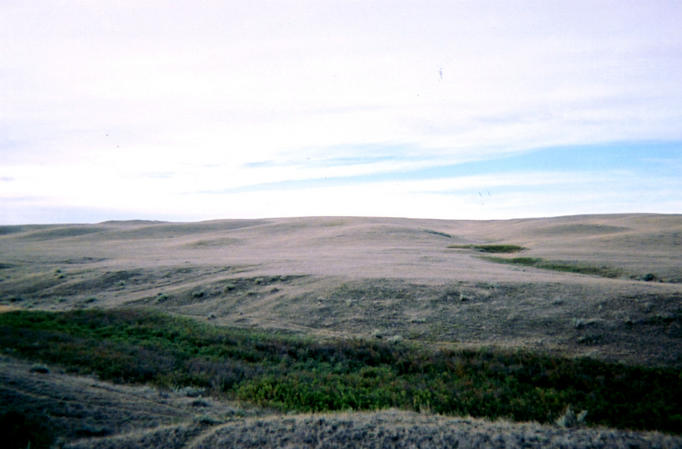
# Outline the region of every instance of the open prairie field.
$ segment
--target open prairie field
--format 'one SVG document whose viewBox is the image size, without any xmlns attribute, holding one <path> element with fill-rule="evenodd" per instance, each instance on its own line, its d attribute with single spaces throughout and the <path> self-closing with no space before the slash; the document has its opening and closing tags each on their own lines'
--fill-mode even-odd
<svg viewBox="0 0 682 449">
<path fill-rule="evenodd" d="M 0 226 L 0 312 L 0 339 L 3 413 L 27 424 L 40 420 L 53 440 L 79 447 L 371 447 L 472 447 L 483 444 L 499 447 L 579 446 L 679 447 L 680 438 L 642 431 L 680 432 L 682 425 L 682 216 L 634 214 L 492 221 L 462 221 L 343 217 L 230 220 L 189 223 L 131 221 L 94 224 Z M 569 406 L 588 414 L 576 419 L 589 428 L 571 432 L 552 423 L 571 414 Z M 624 412 L 648 401 L 653 409 Z"/>
</svg>

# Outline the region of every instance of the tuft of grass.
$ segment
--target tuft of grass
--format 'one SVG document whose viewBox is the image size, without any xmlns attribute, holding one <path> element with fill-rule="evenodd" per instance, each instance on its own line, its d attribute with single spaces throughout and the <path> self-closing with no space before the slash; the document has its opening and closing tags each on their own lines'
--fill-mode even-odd
<svg viewBox="0 0 682 449">
<path fill-rule="evenodd" d="M 42 364 L 35 364 L 30 368 L 30 372 L 45 374 L 49 374 L 50 372 L 49 368 L 46 365 Z"/>
<path fill-rule="evenodd" d="M 472 249 L 480 252 L 489 253 L 513 253 L 522 251 L 527 248 L 521 246 L 510 244 L 497 244 L 475 245 L 471 244 L 469 245 L 449 245 L 448 248 L 457 249 Z"/>
<path fill-rule="evenodd" d="M 585 409 L 576 415 L 569 404 L 564 412 L 554 423 L 560 427 L 569 428 L 580 427 L 583 425 L 588 414 L 588 413 Z"/>
<path fill-rule="evenodd" d="M 493 262 L 498 263 L 521 265 L 550 270 L 583 274 L 601 276 L 601 277 L 614 278 L 620 277 L 623 275 L 622 271 L 612 267 L 591 265 L 577 262 L 551 261 L 540 258 L 522 257 L 507 258 L 491 256 L 484 256 L 483 259 Z"/>
<path fill-rule="evenodd" d="M 64 312 L 12 311 L 0 315 L 0 352 L 50 364 L 58 364 L 78 373 L 93 373 L 103 378 L 119 382 L 148 383 L 170 388 L 198 388 L 217 394 L 287 411 L 376 410 L 390 407 L 435 413 L 551 423 L 563 416 L 569 404 L 577 410 L 587 410 L 586 425 L 679 432 L 682 427 L 682 384 L 679 372 L 674 369 L 630 366 L 587 359 L 571 359 L 525 352 L 506 352 L 491 350 L 441 350 L 410 345 L 400 341 L 366 340 L 332 340 L 323 342 L 287 335 L 213 326 L 156 312 L 126 309 L 122 310 L 83 310 Z"/>
</svg>

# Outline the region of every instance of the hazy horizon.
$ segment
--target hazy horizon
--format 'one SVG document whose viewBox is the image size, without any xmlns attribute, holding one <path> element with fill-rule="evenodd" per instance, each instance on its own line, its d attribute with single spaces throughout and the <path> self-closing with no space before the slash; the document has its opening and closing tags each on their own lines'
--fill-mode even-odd
<svg viewBox="0 0 682 449">
<path fill-rule="evenodd" d="M 519 1 L 399 2 L 162 2 L 64 2 L 50 0 L 36 4 L 8 0 L 0 5 L 2 52 L 0 67 L 0 224 L 99 222 L 126 219 L 193 221 L 212 219 L 308 216 L 377 216 L 454 219 L 498 219 L 610 213 L 681 213 L 682 201 L 682 3 L 665 1 L 637 2 L 608 1 L 548 2 Z"/>
</svg>

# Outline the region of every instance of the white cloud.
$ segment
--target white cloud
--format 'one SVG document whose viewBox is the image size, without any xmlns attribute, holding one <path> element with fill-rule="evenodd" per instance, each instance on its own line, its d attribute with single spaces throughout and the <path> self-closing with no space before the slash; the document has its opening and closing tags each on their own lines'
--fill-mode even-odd
<svg viewBox="0 0 682 449">
<path fill-rule="evenodd" d="M 494 157 L 541 147 L 632 140 L 682 140 L 682 60 L 682 32 L 679 27 L 680 3 L 660 1 L 623 4 L 619 2 L 443 2 L 381 1 L 373 2 L 71 1 L 48 0 L 40 3 L 8 1 L 0 5 L 0 38 L 2 42 L 0 108 L 0 166 L 17 174 L 17 182 L 2 195 L 37 196 L 48 190 L 54 204 L 79 198 L 78 204 L 86 208 L 97 197 L 115 198 L 117 192 L 139 202 L 158 196 L 171 197 L 179 192 L 228 189 L 260 183 L 367 174 Z M 397 148 L 395 160 L 321 167 L 315 161 L 383 155 Z M 323 214 L 330 208 L 299 193 L 288 201 L 300 202 L 306 214 Z M 412 206 L 429 216 L 440 209 L 425 210 L 430 200 Z M 173 174 L 162 181 L 148 179 L 151 172 Z M 266 206 L 244 212 L 269 214 Z M 249 165 L 260 161 L 274 162 L 270 167 Z"/>
</svg>

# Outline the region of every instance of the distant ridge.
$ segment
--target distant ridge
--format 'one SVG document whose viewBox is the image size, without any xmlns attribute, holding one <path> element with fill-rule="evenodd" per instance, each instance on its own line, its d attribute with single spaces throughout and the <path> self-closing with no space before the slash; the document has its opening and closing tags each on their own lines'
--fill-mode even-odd
<svg viewBox="0 0 682 449">
<path fill-rule="evenodd" d="M 132 220 L 109 220 L 98 223 L 98 224 L 111 225 L 109 224 L 118 225 L 131 225 L 154 224 L 164 224 L 170 222 L 158 220 L 146 220 L 134 219 Z"/>
</svg>

